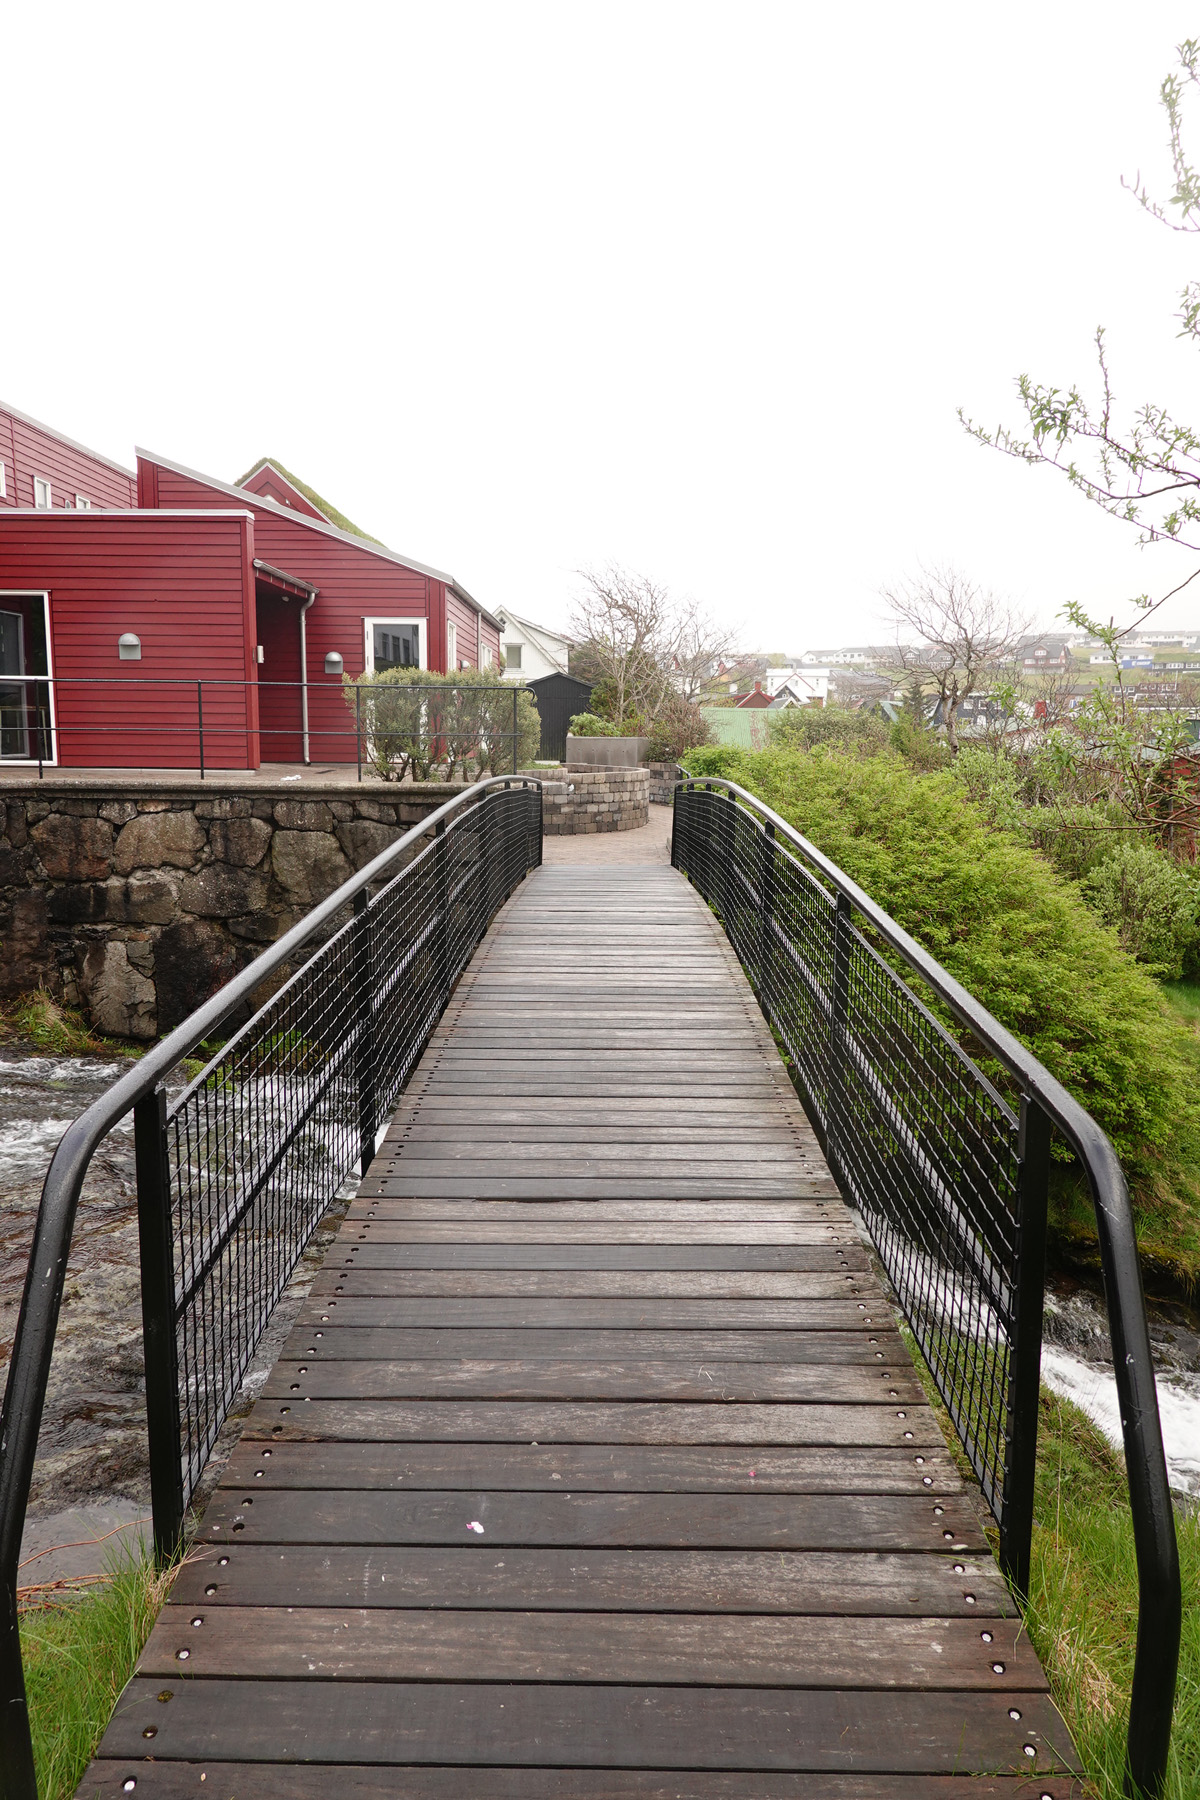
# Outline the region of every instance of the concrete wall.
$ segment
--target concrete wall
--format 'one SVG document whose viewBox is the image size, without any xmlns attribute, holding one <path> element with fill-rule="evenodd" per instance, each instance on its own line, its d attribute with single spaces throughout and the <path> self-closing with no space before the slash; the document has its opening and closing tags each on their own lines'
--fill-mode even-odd
<svg viewBox="0 0 1200 1800">
<path fill-rule="evenodd" d="M 259 951 L 414 824 L 462 789 L 462 784 L 414 784 L 386 797 L 345 784 L 292 786 L 256 783 L 253 792 L 230 792 L 227 778 L 220 789 L 116 780 L 109 784 L 50 779 L 0 793 L 0 995 L 6 998 L 44 986 L 106 1034 L 145 1040 L 172 1029 Z"/>
<path fill-rule="evenodd" d="M 566 762 L 568 766 L 582 765 L 629 768 L 645 764 L 650 740 L 643 737 L 579 737 L 568 733 L 566 740 Z"/>
</svg>

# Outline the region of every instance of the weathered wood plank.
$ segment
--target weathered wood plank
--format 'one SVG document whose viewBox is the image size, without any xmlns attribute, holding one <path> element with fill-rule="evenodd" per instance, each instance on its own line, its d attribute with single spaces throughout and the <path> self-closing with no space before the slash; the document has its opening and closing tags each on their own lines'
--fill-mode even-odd
<svg viewBox="0 0 1200 1800">
<path fill-rule="evenodd" d="M 402 1442 L 410 1439 L 477 1440 L 551 1443 L 691 1444 L 912 1446 L 916 1455 L 927 1445 L 942 1446 L 941 1432 L 928 1408 L 910 1408 L 907 1421 L 898 1421 L 894 1406 L 643 1402 L 399 1401 L 307 1400 L 299 1393 L 290 1400 L 258 1400 L 244 1428 L 251 1435 Z"/>
<path fill-rule="evenodd" d="M 390 1360 L 386 1354 L 392 1332 L 347 1332 L 378 1347 L 342 1359 L 335 1343 L 324 1358 L 315 1353 L 304 1362 L 279 1361 L 263 1387 L 264 1399 L 300 1392 L 311 1398 L 365 1399 L 474 1397 L 505 1400 L 609 1401 L 613 1400 L 870 1404 L 895 1393 L 899 1406 L 896 1417 L 909 1417 L 923 1397 L 915 1377 L 898 1366 L 887 1370 L 883 1385 L 879 1366 L 839 1366 L 744 1360 L 733 1362 L 676 1358 L 652 1361 L 594 1362 L 582 1357 L 489 1361 L 455 1357 Z"/>
<path fill-rule="evenodd" d="M 244 1532 L 228 1543 L 201 1549 L 179 1572 L 172 1596 L 180 1604 L 302 1606 L 411 1607 L 589 1611 L 775 1613 L 840 1617 L 966 1617 L 993 1631 L 989 1619 L 1017 1617 L 1015 1605 L 991 1557 L 798 1551 L 505 1548 L 500 1557 L 473 1549 L 323 1546 L 316 1552 L 306 1547 L 244 1544 Z"/>
<path fill-rule="evenodd" d="M 470 1546 L 486 1557 L 499 1545 L 595 1547 L 919 1551 L 953 1556 L 956 1551 L 985 1552 L 987 1544 L 967 1499 L 960 1497 L 841 1495 L 835 1508 L 821 1495 L 528 1492 L 338 1491 L 264 1489 L 255 1482 L 249 1491 L 220 1487 L 205 1515 L 205 1543 L 224 1543 L 236 1535 L 245 1544 L 275 1543 Z"/>
<path fill-rule="evenodd" d="M 137 1677 L 127 1687 L 106 1739 L 108 1756 L 145 1754 L 144 1730 L 153 1731 L 155 1757 L 218 1757 L 391 1764 L 457 1762 L 490 1765 L 856 1770 L 952 1773 L 971 1765 L 1016 1773 L 1063 1767 L 1053 1745 L 1064 1741 L 1062 1723 L 1045 1695 L 1023 1693 L 1017 1710 L 1012 1693 L 938 1692 L 534 1684 L 181 1680 L 165 1691 L 160 1680 Z"/>
<path fill-rule="evenodd" d="M 758 1448 L 753 1455 L 721 1447 L 562 1445 L 546 1449 L 529 1445 L 458 1443 L 293 1443 L 244 1439 L 233 1449 L 221 1485 L 251 1493 L 274 1488 L 496 1490 L 706 1493 L 927 1494 L 936 1508 L 946 1493 L 960 1495 L 963 1485 L 947 1454 L 931 1446 L 918 1467 L 909 1451 L 873 1448 Z"/>
<path fill-rule="evenodd" d="M 141 1658 L 140 1673 L 174 1678 L 179 1672 L 178 1651 L 188 1650 L 188 1676 L 397 1681 L 461 1679 L 465 1670 L 480 1681 L 615 1682 L 830 1688 L 1020 1691 L 1046 1691 L 1046 1680 L 1024 1633 L 1012 1625 L 1000 1628 L 1004 1649 L 983 1642 L 975 1620 L 879 1618 L 856 1620 L 768 1615 L 747 1616 L 439 1611 L 321 1608 L 194 1607 L 175 1604 L 165 1608 Z"/>
<path fill-rule="evenodd" d="M 220 1793 L 257 1800 L 328 1800 L 332 1779 L 342 1800 L 457 1800 L 1084 1800 L 1083 1786 L 1070 1776 L 1041 1775 L 1034 1784 L 1020 1777 L 982 1776 L 779 1774 L 688 1771 L 683 1778 L 653 1771 L 512 1768 L 416 1767 L 407 1764 L 402 1770 L 339 1765 L 334 1773 L 328 1765 L 222 1762 Z M 135 1780 L 137 1794 L 159 1800 L 196 1800 L 200 1775 L 214 1768 L 213 1762 L 117 1760 L 94 1761 L 79 1788 L 86 1800 L 127 1800 L 126 1782 Z"/>
<path fill-rule="evenodd" d="M 654 1302 L 619 1298 L 577 1299 L 498 1297 L 475 1301 L 412 1298 L 403 1309 L 409 1327 L 506 1327 L 577 1329 L 711 1329 L 718 1325 L 728 1330 L 833 1330 L 869 1332 L 894 1339 L 895 1329 L 889 1310 L 879 1304 L 878 1291 L 871 1301 L 806 1299 L 790 1300 L 671 1299 Z M 340 1310 L 344 1296 L 334 1295 Z"/>
<path fill-rule="evenodd" d="M 604 1330 L 395 1327 L 382 1322 L 396 1313 L 394 1302 L 338 1300 L 332 1323 L 323 1323 L 330 1315 L 308 1313 L 286 1343 L 280 1367 L 362 1359 L 383 1364 L 424 1359 L 503 1363 L 574 1360 L 620 1366 L 679 1358 L 708 1368 L 729 1360 L 790 1365 L 820 1365 L 812 1377 L 814 1384 L 827 1379 L 834 1368 L 867 1365 L 874 1376 L 879 1362 L 864 1332 L 776 1331 Z M 890 1333 L 886 1347 L 890 1385 L 884 1391 L 917 1399 L 921 1393 L 899 1333 Z M 358 1316 L 342 1316 L 342 1307 L 358 1308 Z M 828 1398 L 840 1397 L 832 1387 L 826 1391 Z"/>
</svg>

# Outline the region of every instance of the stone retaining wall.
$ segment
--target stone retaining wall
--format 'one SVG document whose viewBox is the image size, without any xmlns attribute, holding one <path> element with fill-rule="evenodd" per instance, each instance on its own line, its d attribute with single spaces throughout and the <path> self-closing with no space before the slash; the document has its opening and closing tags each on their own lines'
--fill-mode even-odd
<svg viewBox="0 0 1200 1800">
<path fill-rule="evenodd" d="M 543 829 L 546 836 L 630 830 L 648 823 L 650 772 L 644 768 L 604 768 L 570 765 L 559 771 L 537 771 L 543 780 Z"/>
<path fill-rule="evenodd" d="M 414 824 L 462 789 L 462 784 L 418 784 L 386 798 L 343 784 L 325 790 L 310 781 L 303 790 L 257 786 L 253 795 L 176 787 L 132 791 L 128 781 L 82 791 L 78 780 L 0 793 L 0 996 L 8 997 L 44 986 L 106 1034 L 146 1040 L 171 1029 L 269 943 Z"/>
<path fill-rule="evenodd" d="M 684 777 L 686 773 L 678 763 L 652 763 L 648 764 L 649 778 L 649 800 L 651 804 L 673 806 L 673 792 L 676 783 Z"/>
</svg>

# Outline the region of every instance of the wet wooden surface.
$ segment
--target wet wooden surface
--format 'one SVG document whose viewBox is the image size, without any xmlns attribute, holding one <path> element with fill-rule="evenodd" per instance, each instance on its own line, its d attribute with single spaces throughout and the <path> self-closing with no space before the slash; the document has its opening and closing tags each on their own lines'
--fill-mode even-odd
<svg viewBox="0 0 1200 1800">
<path fill-rule="evenodd" d="M 265 1386 L 80 1794 L 208 1795 L 491 1800 L 999 1800 L 1076 1794 L 1068 1738 L 885 1301 L 742 974 L 714 920 L 672 870 L 594 865 L 539 870 L 507 905 L 452 999 L 279 1362 Z"/>
</svg>

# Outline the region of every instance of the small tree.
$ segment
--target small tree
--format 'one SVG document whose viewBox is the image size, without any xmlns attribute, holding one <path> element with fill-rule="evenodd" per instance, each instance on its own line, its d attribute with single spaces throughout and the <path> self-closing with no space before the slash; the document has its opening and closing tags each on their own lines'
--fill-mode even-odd
<svg viewBox="0 0 1200 1800">
<path fill-rule="evenodd" d="M 896 642 L 896 673 L 937 693 L 951 755 L 956 755 L 959 748 L 957 722 L 962 700 L 1002 668 L 1011 665 L 1029 626 L 989 591 L 983 590 L 950 565 L 933 566 L 904 583 L 882 590 L 898 632 L 912 633 L 916 642 Z"/>
<path fill-rule="evenodd" d="M 473 778 L 489 773 L 512 772 L 536 758 L 540 744 L 540 719 L 532 693 L 516 684 L 499 689 L 493 670 L 466 669 L 450 675 L 398 667 L 381 673 L 343 679 L 343 693 L 359 729 L 362 752 L 380 777 L 390 781 Z"/>
<path fill-rule="evenodd" d="M 652 725 L 674 695 L 693 701 L 718 661 L 730 648 L 730 635 L 714 625 L 696 601 L 674 599 L 664 587 L 613 564 L 602 570 L 579 571 L 583 586 L 575 604 L 571 629 L 581 641 L 571 660 L 571 671 L 594 684 L 592 711 L 604 712 L 619 724 L 627 720 Z"/>
</svg>

